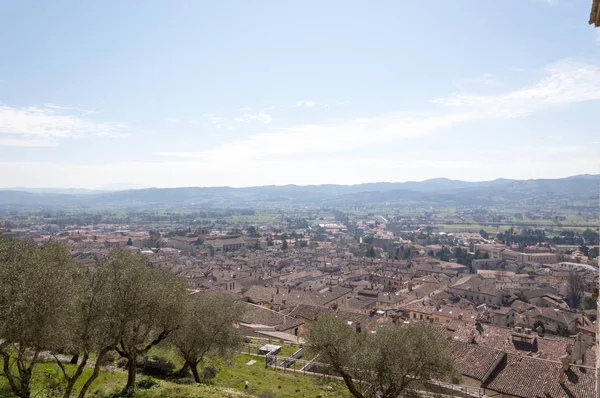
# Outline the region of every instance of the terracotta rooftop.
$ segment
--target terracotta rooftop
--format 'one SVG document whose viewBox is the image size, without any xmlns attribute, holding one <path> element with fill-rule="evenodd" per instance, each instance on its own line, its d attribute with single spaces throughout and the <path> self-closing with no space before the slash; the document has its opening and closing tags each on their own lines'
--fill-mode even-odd
<svg viewBox="0 0 600 398">
<path fill-rule="evenodd" d="M 304 322 L 297 319 L 271 310 L 257 305 L 247 303 L 243 303 L 243 311 L 241 317 L 237 320 L 241 323 L 259 325 L 270 326 L 279 331 L 287 330 L 303 324 Z"/>
<path fill-rule="evenodd" d="M 499 362 L 506 354 L 502 351 L 478 345 L 452 341 L 450 344 L 451 355 L 456 366 L 463 375 L 483 381 L 495 369 Z"/>
<path fill-rule="evenodd" d="M 491 375 L 483 387 L 511 396 L 525 398 L 539 397 L 566 398 L 590 398 L 595 397 L 595 377 L 593 368 L 571 366 L 566 373 L 563 384 L 558 381 L 561 371 L 561 364 L 557 362 L 532 358 L 513 354 L 507 354 L 506 359 Z M 545 394 L 544 389 L 549 390 L 549 395 Z"/>
</svg>

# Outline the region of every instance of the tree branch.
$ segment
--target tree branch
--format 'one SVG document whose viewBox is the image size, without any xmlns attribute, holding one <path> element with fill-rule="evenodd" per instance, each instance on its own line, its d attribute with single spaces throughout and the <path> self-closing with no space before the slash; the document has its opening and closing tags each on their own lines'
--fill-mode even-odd
<svg viewBox="0 0 600 398">
<path fill-rule="evenodd" d="M 61 370 L 65 379 L 69 382 L 71 381 L 71 377 L 68 374 L 64 366 L 61 361 L 57 358 L 57 356 L 53 354 L 55 361 Z"/>
</svg>

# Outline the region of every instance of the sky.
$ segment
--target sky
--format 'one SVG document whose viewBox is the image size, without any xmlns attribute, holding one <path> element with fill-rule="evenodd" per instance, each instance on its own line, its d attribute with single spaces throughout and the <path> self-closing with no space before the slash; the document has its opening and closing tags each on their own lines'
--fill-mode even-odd
<svg viewBox="0 0 600 398">
<path fill-rule="evenodd" d="M 225 1 L 0 1 L 0 187 L 135 188 L 139 187 L 230 186 L 418 181 L 438 177 L 475 181 L 499 178 L 557 178 L 600 171 L 600 30 L 587 25 L 592 0 L 319 1 L 253 0 Z"/>
</svg>

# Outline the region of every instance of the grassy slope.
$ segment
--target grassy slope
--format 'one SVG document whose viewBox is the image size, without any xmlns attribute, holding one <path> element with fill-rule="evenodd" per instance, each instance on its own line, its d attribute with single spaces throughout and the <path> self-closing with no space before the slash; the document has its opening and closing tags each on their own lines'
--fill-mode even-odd
<svg viewBox="0 0 600 398">
<path fill-rule="evenodd" d="M 262 395 L 274 397 L 312 397 L 335 398 L 348 396 L 345 387 L 338 381 L 303 374 L 266 369 L 264 365 L 264 359 L 255 356 L 240 354 L 234 358 L 229 366 L 222 364 L 217 365 L 219 372 L 212 386 L 200 385 L 181 385 L 161 380 L 160 385 L 157 389 L 137 391 L 136 397 L 150 398 L 201 397 L 224 397 L 257 396 Z M 116 392 L 124 387 L 126 380 L 126 373 L 118 371 L 113 372 L 102 372 L 89 391 L 88 396 L 100 398 Z M 59 376 L 59 368 L 53 363 L 41 363 L 35 368 L 33 388 L 35 394 L 44 390 L 44 375 L 49 374 Z M 13 396 L 5 378 L 0 376 L 0 397 L 9 397 Z M 83 384 L 91 372 L 91 369 L 87 369 L 75 388 Z M 168 349 L 164 349 L 159 351 L 162 357 L 169 356 Z M 245 365 L 249 360 L 257 360 L 253 365 Z M 249 381 L 249 390 L 244 389 L 245 381 Z M 333 391 L 328 391 L 327 386 L 333 386 Z M 73 365 L 66 365 L 69 370 L 73 369 Z M 144 377 L 140 374 L 138 378 Z"/>
</svg>

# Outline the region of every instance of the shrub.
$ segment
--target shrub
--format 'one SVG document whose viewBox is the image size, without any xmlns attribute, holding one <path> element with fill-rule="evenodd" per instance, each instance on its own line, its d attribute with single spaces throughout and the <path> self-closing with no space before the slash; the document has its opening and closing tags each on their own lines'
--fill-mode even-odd
<svg viewBox="0 0 600 398">
<path fill-rule="evenodd" d="M 104 366 L 110 364 L 117 363 L 117 366 L 124 367 L 126 363 L 126 359 L 120 357 L 115 351 L 108 351 L 103 358 L 101 364 L 102 365 Z M 118 365 L 123 361 L 123 365 L 122 366 Z"/>
<path fill-rule="evenodd" d="M 62 377 L 59 375 L 58 370 L 56 372 L 44 371 L 41 383 L 45 392 L 45 398 L 58 398 L 63 396 L 64 392 L 64 383 Z"/>
<path fill-rule="evenodd" d="M 217 370 L 215 366 L 211 364 L 203 368 L 202 377 L 203 382 L 208 382 L 215 378 L 217 374 Z"/>
<path fill-rule="evenodd" d="M 128 359 L 124 358 L 121 358 L 117 360 L 116 365 L 120 368 L 126 368 Z"/>
<path fill-rule="evenodd" d="M 134 398 L 135 396 L 135 391 L 132 389 L 128 390 L 124 390 L 120 392 L 113 394 L 107 396 L 106 398 Z"/>
<path fill-rule="evenodd" d="M 191 385 L 196 384 L 195 380 L 193 378 L 189 377 L 183 377 L 185 378 L 180 378 L 172 380 L 174 383 L 178 384 L 187 385 Z"/>
<path fill-rule="evenodd" d="M 150 359 L 143 359 L 138 361 L 137 365 L 140 370 L 145 374 L 151 376 L 159 378 L 167 378 L 172 376 L 175 369 L 175 365 L 171 362 L 159 357 L 155 356 Z"/>
<path fill-rule="evenodd" d="M 137 382 L 137 387 L 140 389 L 150 389 L 159 385 L 158 381 L 157 381 L 151 377 L 146 377 Z"/>
</svg>

